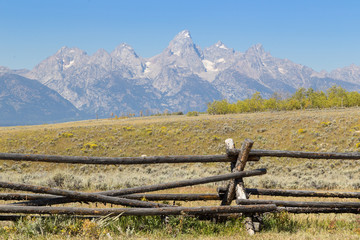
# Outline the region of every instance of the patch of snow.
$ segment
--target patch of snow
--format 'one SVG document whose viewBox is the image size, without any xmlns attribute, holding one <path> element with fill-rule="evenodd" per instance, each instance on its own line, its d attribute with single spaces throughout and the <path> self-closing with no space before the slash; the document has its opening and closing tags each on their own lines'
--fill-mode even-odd
<svg viewBox="0 0 360 240">
<path fill-rule="evenodd" d="M 226 62 L 224 58 L 221 58 L 216 61 L 218 63 L 225 63 Z"/>
<path fill-rule="evenodd" d="M 186 38 L 190 38 L 190 34 L 189 31 L 185 30 L 183 31 L 178 35 L 181 35 L 181 37 Z"/>
<path fill-rule="evenodd" d="M 74 64 L 74 60 L 73 60 L 68 63 L 70 64 L 64 65 L 63 64 L 63 68 L 66 69 L 70 67 Z"/>
<path fill-rule="evenodd" d="M 121 47 L 129 50 L 132 50 L 132 47 L 129 45 L 125 43 L 123 43 L 122 42 Z"/>
<path fill-rule="evenodd" d="M 278 68 L 278 71 L 283 74 L 287 73 L 286 72 L 283 68 Z"/>
<path fill-rule="evenodd" d="M 144 73 L 149 73 L 150 71 L 149 66 L 150 68 L 151 62 L 150 63 L 149 61 L 145 63 L 146 67 L 144 71 Z"/>
<path fill-rule="evenodd" d="M 223 49 L 228 50 L 228 49 L 222 42 L 218 42 L 216 45 L 216 47 Z"/>
<path fill-rule="evenodd" d="M 177 51 L 172 54 L 179 56 L 180 56 L 181 51 L 180 53 L 180 51 Z"/>
<path fill-rule="evenodd" d="M 202 60 L 203 63 L 205 68 L 206 68 L 207 71 L 218 71 L 218 69 L 215 69 L 214 66 L 215 64 L 212 62 L 208 60 Z"/>
</svg>

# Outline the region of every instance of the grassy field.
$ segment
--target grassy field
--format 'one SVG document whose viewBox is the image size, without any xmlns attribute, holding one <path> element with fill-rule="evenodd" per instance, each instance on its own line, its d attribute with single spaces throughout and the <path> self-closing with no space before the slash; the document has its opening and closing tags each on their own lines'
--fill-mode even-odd
<svg viewBox="0 0 360 240">
<path fill-rule="evenodd" d="M 246 137 L 255 141 L 254 149 L 351 152 L 360 150 L 360 108 L 348 108 L 344 109 L 279 112 L 268 112 L 231 115 L 168 116 L 119 119 L 96 120 L 35 126 L 7 127 L 0 128 L 0 152 L 39 154 L 95 156 L 186 155 L 201 155 L 225 153 L 224 139 L 233 138 L 238 147 Z M 229 173 L 229 164 L 218 163 L 204 164 L 178 164 L 119 166 L 74 165 L 1 161 L 0 166 L 0 180 L 85 191 L 105 190 L 193 178 L 225 173 Z M 47 238 L 67 238 L 69 229 L 65 226 L 81 226 L 70 236 L 81 239 L 89 228 L 97 232 L 89 237 L 109 239 L 108 235 L 126 238 L 198 238 L 202 239 L 225 238 L 245 239 L 247 236 L 242 228 L 241 220 L 233 221 L 222 226 L 207 222 L 203 225 L 198 221 L 174 218 L 174 225 L 164 226 L 153 218 L 154 223 L 144 223 L 143 227 L 135 226 L 128 228 L 120 226 L 133 226 L 128 222 L 118 223 L 117 227 L 103 226 L 98 222 L 90 222 L 68 219 L 61 222 L 74 221 L 63 227 L 64 232 L 41 230 L 45 223 L 38 220 L 26 220 L 15 224 L 5 223 L 1 231 L 4 238 L 30 237 Z M 360 165 L 358 161 L 350 160 L 321 160 L 262 158 L 260 162 L 248 164 L 246 169 L 267 168 L 268 172 L 265 176 L 244 179 L 247 187 L 294 189 L 310 189 L 360 191 Z M 360 239 L 360 219 L 353 215 L 287 215 L 269 217 L 266 227 L 262 232 L 256 235 L 253 239 L 283 238 L 288 239 Z M 218 183 L 197 187 L 180 189 L 181 192 L 215 192 L 216 187 L 225 183 Z M 189 226 L 196 226 L 194 231 L 188 230 Z M 189 207 L 197 203 L 183 203 Z M 147 229 L 152 225 L 152 231 Z M 211 205 L 219 203 L 206 203 Z"/>
</svg>

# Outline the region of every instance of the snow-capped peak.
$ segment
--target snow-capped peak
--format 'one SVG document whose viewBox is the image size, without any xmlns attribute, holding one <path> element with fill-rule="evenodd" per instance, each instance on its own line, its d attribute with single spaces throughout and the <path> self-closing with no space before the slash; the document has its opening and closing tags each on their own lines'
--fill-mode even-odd
<svg viewBox="0 0 360 240">
<path fill-rule="evenodd" d="M 133 49 L 129 44 L 125 43 L 121 43 L 118 47 L 119 48 L 125 48 L 133 50 L 131 49 Z"/>
<path fill-rule="evenodd" d="M 185 30 L 181 31 L 181 32 L 177 34 L 175 38 L 191 38 L 191 35 L 189 30 Z"/>
<path fill-rule="evenodd" d="M 194 44 L 189 31 L 188 30 L 184 30 L 176 35 L 173 40 L 171 40 L 166 50 L 170 55 L 174 55 L 182 57 L 185 56 L 189 57 L 189 55 L 193 55 L 194 54 L 198 56 L 198 57 L 202 57 L 201 49 L 197 46 Z"/>
<path fill-rule="evenodd" d="M 194 45 L 193 40 L 192 40 L 190 32 L 187 30 L 183 30 L 174 37 L 171 41 L 169 45 L 172 46 L 190 45 Z"/>
<path fill-rule="evenodd" d="M 215 45 L 216 47 L 227 50 L 228 48 L 224 45 L 225 44 L 220 41 L 218 41 Z"/>
<path fill-rule="evenodd" d="M 111 56 L 115 58 L 125 58 L 125 56 L 131 56 L 137 58 L 138 58 L 138 56 L 135 51 L 131 46 L 126 43 L 122 43 L 113 50 L 113 52 L 111 52 Z"/>
<path fill-rule="evenodd" d="M 129 45 L 126 43 L 122 43 L 116 47 L 113 52 L 121 52 L 125 50 L 132 52 L 135 52 L 133 48 Z"/>
</svg>

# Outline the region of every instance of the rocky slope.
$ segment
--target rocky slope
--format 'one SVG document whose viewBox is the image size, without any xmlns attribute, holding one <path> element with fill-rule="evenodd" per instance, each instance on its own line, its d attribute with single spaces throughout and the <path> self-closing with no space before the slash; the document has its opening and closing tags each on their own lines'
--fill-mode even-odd
<svg viewBox="0 0 360 240">
<path fill-rule="evenodd" d="M 73 106 L 70 102 L 62 97 L 55 91 L 43 85 L 37 81 L 25 78 L 15 74 L 7 73 L 0 73 L 0 126 L 26 124 L 37 124 L 53 122 L 57 122 L 80 119 L 81 115 L 80 111 Z"/>
</svg>

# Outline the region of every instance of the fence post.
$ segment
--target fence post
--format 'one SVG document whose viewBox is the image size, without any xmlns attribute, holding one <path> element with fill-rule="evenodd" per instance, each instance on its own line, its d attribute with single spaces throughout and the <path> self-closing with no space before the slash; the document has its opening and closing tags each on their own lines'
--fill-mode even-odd
<svg viewBox="0 0 360 240">
<path fill-rule="evenodd" d="M 248 199 L 246 192 L 243 180 L 242 178 L 238 179 L 231 180 L 227 188 L 227 190 L 223 199 L 221 205 L 230 205 L 236 194 L 236 199 Z M 254 142 L 250 139 L 246 139 L 243 143 L 235 164 L 232 162 L 231 169 L 232 172 L 239 172 L 243 171 L 246 165 L 249 155 L 251 149 Z M 255 231 L 254 226 L 251 215 L 245 214 L 245 227 L 249 235 L 254 235 Z M 235 145 L 232 139 L 228 139 L 225 141 L 226 147 L 228 152 L 235 149 Z"/>
</svg>

